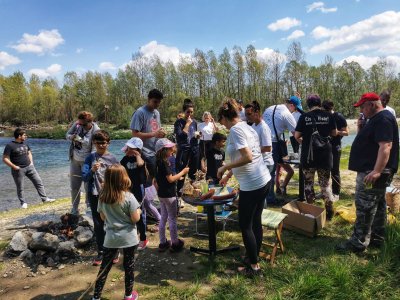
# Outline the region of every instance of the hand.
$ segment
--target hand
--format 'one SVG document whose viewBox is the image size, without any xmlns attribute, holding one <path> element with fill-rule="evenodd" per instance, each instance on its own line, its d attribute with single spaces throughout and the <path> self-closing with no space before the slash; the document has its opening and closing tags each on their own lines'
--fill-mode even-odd
<svg viewBox="0 0 400 300">
<path fill-rule="evenodd" d="M 19 166 L 15 166 L 14 165 L 13 170 L 17 171 L 21 169 L 20 168 Z"/>
<path fill-rule="evenodd" d="M 295 94 L 298 98 L 302 98 L 300 96 L 300 93 L 297 91 L 296 90 Z"/>
<path fill-rule="evenodd" d="M 186 125 L 190 125 L 193 121 L 191 117 L 189 116 L 186 121 Z"/>
<path fill-rule="evenodd" d="M 202 172 L 207 173 L 207 167 L 203 167 L 201 168 Z"/>
<path fill-rule="evenodd" d="M 142 212 L 141 208 L 138 208 L 137 211 L 140 216 L 142 213 Z"/>
<path fill-rule="evenodd" d="M 224 174 L 226 170 L 225 166 L 221 166 L 217 171 L 217 178 L 222 178 L 222 177 Z"/>
<path fill-rule="evenodd" d="M 372 184 L 377 180 L 378 180 L 381 175 L 381 173 L 379 173 L 373 170 L 374 171 L 370 172 L 366 177 L 365 175 L 364 182 L 366 184 Z"/>
<path fill-rule="evenodd" d="M 225 186 L 229 180 L 228 176 L 226 176 L 222 178 L 219 182 L 220 185 Z"/>
<path fill-rule="evenodd" d="M 132 150 L 132 152 L 135 157 L 140 156 L 140 152 L 136 150 Z"/>
<path fill-rule="evenodd" d="M 93 164 L 91 170 L 94 174 L 100 167 L 102 165 L 98 162 L 97 162 Z"/>
<path fill-rule="evenodd" d="M 158 138 L 164 138 L 166 135 L 166 133 L 163 128 L 161 128 L 155 132 L 155 137 Z"/>
<path fill-rule="evenodd" d="M 189 172 L 190 168 L 188 167 L 186 167 L 181 171 L 183 175 L 185 175 Z"/>
</svg>

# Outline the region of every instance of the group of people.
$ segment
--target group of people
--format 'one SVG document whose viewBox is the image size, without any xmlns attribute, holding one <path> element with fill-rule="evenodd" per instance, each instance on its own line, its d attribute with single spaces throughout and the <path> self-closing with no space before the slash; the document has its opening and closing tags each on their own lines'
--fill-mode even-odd
<svg viewBox="0 0 400 300">
<path fill-rule="evenodd" d="M 240 186 L 238 210 L 239 224 L 246 252 L 242 258 L 243 266 L 238 268 L 238 272 L 254 276 L 261 272 L 258 260 L 263 234 L 261 216 L 266 204 L 276 202 L 274 184 L 278 193 L 284 193 L 293 171 L 283 158 L 287 155 L 287 144 L 283 133 L 288 129 L 293 151 L 299 154 L 301 169 L 304 175 L 306 201 L 312 204 L 317 196 L 314 191 L 314 177 L 317 172 L 322 196 L 324 200 L 328 219 L 333 217 L 333 202 L 338 199 L 340 191 L 340 176 L 339 169 L 342 137 L 348 135 L 348 127 L 345 118 L 334 110 L 334 102 L 321 100 L 317 94 L 310 94 L 306 99 L 307 113 L 303 109 L 299 95 L 291 96 L 285 103 L 271 106 L 262 113 L 260 104 L 256 101 L 243 105 L 243 101 L 226 98 L 218 109 L 217 121 L 230 131 L 227 136 L 219 131 L 217 125 L 209 112 L 205 112 L 199 125 L 194 118 L 194 102 L 189 99 L 185 99 L 175 124 L 173 138 L 167 139 L 167 132 L 162 128 L 158 108 L 164 96 L 159 90 L 153 89 L 148 93 L 148 102 L 134 112 L 131 122 L 132 137 L 121 150 L 126 154 L 120 162 L 107 150 L 110 143 L 109 134 L 94 123 L 92 114 L 88 112 L 79 112 L 78 119 L 67 132 L 67 139 L 71 140 L 70 159 L 72 214 L 78 214 L 82 182 L 86 191 L 86 201 L 91 210 L 98 253 L 92 264 L 100 266 L 93 299 L 99 299 L 111 266 L 119 260 L 119 249 L 123 250 L 125 274 L 125 299 L 135 299 L 139 296 L 133 289 L 134 251 L 145 249 L 149 242 L 146 235 L 146 212 L 151 212 L 158 224 L 160 242 L 158 248 L 160 252 L 166 251 L 177 252 L 183 249 L 184 241 L 179 238 L 177 228 L 178 198 L 186 176 L 194 180 L 196 171 L 203 170 L 211 183 L 225 185 L 234 174 Z M 399 142 L 397 122 L 387 105 L 389 93 L 384 92 L 379 96 L 373 93 L 364 94 L 354 106 L 360 108 L 359 131 L 353 143 L 350 155 L 349 169 L 357 172 L 356 191 L 356 202 L 357 216 L 352 237 L 345 243 L 338 245 L 337 250 L 363 251 L 370 245 L 381 246 L 384 240 L 384 228 L 386 217 L 385 191 L 398 167 Z M 34 182 L 43 201 L 50 202 L 45 193 L 40 178 L 34 168 L 29 147 L 25 144 L 26 134 L 21 128 L 14 132 L 15 141 L 6 146 L 2 160 L 11 167 L 22 207 L 26 206 L 21 185 L 24 174 Z M 280 170 L 286 170 L 287 176 L 281 185 L 279 178 Z M 159 199 L 160 211 L 152 204 L 155 197 Z M 169 226 L 170 240 L 166 236 L 166 222 Z M 225 150 L 229 159 L 225 161 Z M 329 183 L 332 177 L 332 190 Z"/>
</svg>

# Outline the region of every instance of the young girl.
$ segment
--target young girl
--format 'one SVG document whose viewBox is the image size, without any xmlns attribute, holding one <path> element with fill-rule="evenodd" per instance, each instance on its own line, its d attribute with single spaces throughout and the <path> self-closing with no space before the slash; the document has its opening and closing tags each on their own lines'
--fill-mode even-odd
<svg viewBox="0 0 400 300">
<path fill-rule="evenodd" d="M 163 252 L 170 248 L 170 251 L 175 252 L 180 251 L 184 245 L 184 241 L 178 238 L 177 225 L 177 207 L 176 186 L 175 182 L 185 175 L 189 172 L 189 167 L 185 167 L 178 173 L 174 175 L 168 159 L 173 153 L 175 144 L 165 138 L 163 138 L 158 140 L 155 147 L 156 153 L 156 180 L 158 187 L 158 196 L 160 201 L 161 211 L 161 218 L 159 228 L 159 239 L 160 237 L 159 251 Z M 166 240 L 166 223 L 168 219 L 171 241 Z"/>
<path fill-rule="evenodd" d="M 104 187 L 99 198 L 98 211 L 106 226 L 106 233 L 104 243 L 104 255 L 95 285 L 93 300 L 100 299 L 103 288 L 112 265 L 112 261 L 119 249 L 122 248 L 124 256 L 123 263 L 125 274 L 125 300 L 133 300 L 138 299 L 138 293 L 133 291 L 134 277 L 134 254 L 138 244 L 138 239 L 136 225 L 140 218 L 141 211 L 140 206 L 133 194 L 129 192 L 131 184 L 129 177 L 125 169 L 122 165 L 117 164 L 112 166 L 105 171 L 104 182 Z"/>
</svg>

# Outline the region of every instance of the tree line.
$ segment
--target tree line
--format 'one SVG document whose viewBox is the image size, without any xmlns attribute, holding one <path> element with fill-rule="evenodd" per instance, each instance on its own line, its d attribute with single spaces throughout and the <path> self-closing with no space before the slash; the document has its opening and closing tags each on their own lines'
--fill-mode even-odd
<svg viewBox="0 0 400 300">
<path fill-rule="evenodd" d="M 347 117 L 353 117 L 357 114 L 352 105 L 364 92 L 371 91 L 379 93 L 386 88 L 392 92 L 391 106 L 397 109 L 397 100 L 400 95 L 400 73 L 396 73 L 395 66 L 383 58 L 365 71 L 358 62 L 345 62 L 340 66 L 335 64 L 332 57 L 326 56 L 323 62 L 318 66 L 309 65 L 306 61 L 305 54 L 300 43 L 292 42 L 284 56 L 277 50 L 266 59 L 250 44 L 245 51 L 237 45 L 230 50 L 225 48 L 219 56 L 212 50 L 207 52 L 197 49 L 191 57 L 181 58 L 178 64 L 162 61 L 157 55 L 149 58 L 139 53 L 134 54 L 131 61 L 124 69 L 120 69 L 114 77 L 110 74 L 90 71 L 80 75 L 75 72 L 66 72 L 61 86 L 54 77 L 42 80 L 34 74 L 27 80 L 21 71 L 8 76 L 0 76 L 0 123 L 9 123 L 13 125 L 48 123 L 66 123 L 75 119 L 78 111 L 87 110 L 93 112 L 98 121 L 115 124 L 122 128 L 127 128 L 133 111 L 145 102 L 148 91 L 154 87 L 160 90 L 166 95 L 160 109 L 163 122 L 173 122 L 181 108 L 183 99 L 189 97 L 195 102 L 198 118 L 206 110 L 215 113 L 221 100 L 226 96 L 241 99 L 246 103 L 257 99 L 263 107 L 282 102 L 297 91 L 304 97 L 310 93 L 318 93 L 323 100 L 328 99 L 334 101 L 336 110 L 341 112 Z"/>
</svg>

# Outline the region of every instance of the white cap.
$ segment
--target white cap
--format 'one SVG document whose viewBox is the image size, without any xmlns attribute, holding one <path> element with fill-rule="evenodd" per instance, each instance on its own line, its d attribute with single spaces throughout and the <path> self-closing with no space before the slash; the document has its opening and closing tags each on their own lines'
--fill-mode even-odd
<svg viewBox="0 0 400 300">
<path fill-rule="evenodd" d="M 140 149 L 140 151 L 143 147 L 143 143 L 141 139 L 136 137 L 134 137 L 129 140 L 128 140 L 124 146 L 121 150 L 124 152 L 127 150 L 127 147 L 132 148 Z"/>
<path fill-rule="evenodd" d="M 155 146 L 155 151 L 157 152 L 161 150 L 163 148 L 170 148 L 175 146 L 175 143 L 166 138 L 160 138 L 162 139 L 158 139 Z"/>
</svg>

